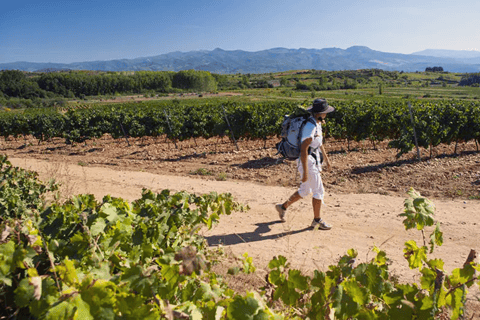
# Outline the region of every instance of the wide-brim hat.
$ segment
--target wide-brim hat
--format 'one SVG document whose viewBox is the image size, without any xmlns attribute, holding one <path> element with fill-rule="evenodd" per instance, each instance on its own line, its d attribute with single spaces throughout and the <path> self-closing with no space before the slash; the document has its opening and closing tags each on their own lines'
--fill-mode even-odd
<svg viewBox="0 0 480 320">
<path fill-rule="evenodd" d="M 336 109 L 328 104 L 326 100 L 327 99 L 316 99 L 312 102 L 314 103 L 308 108 L 307 107 L 307 111 L 314 113 L 329 113 L 334 111 Z"/>
</svg>

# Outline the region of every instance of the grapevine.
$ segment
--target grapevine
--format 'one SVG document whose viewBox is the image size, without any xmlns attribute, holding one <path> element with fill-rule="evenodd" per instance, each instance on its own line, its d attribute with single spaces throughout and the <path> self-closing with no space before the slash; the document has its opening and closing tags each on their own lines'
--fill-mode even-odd
<svg viewBox="0 0 480 320">
<path fill-rule="evenodd" d="M 83 142 L 109 134 L 114 138 L 143 137 L 166 134 L 167 138 L 173 141 L 190 139 L 220 137 L 226 135 L 232 139 L 261 139 L 265 141 L 270 137 L 278 136 L 284 115 L 296 113 L 299 106 L 295 102 L 280 102 L 244 103 L 190 104 L 149 102 L 91 106 L 87 108 L 63 110 L 50 108 L 44 109 L 27 110 L 23 112 L 0 112 L 0 132 L 5 139 L 30 135 L 37 138 L 39 142 L 53 138 L 64 138 L 67 143 Z M 417 132 L 419 146 L 430 150 L 430 157 L 436 145 L 480 140 L 480 104 L 476 102 L 442 101 L 430 102 L 414 102 L 413 107 L 413 124 L 409 115 L 406 102 L 380 101 L 366 101 L 361 102 L 339 101 L 333 102 L 337 112 L 330 113 L 325 126 L 325 137 L 350 141 L 370 140 L 376 149 L 376 142 L 389 140 L 389 146 L 397 149 L 400 156 L 412 150 L 415 145 L 413 131 Z M 306 108 L 309 101 L 305 101 L 301 107 Z"/>
<path fill-rule="evenodd" d="M 437 246 L 443 245 L 443 237 L 433 203 L 411 188 L 401 216 L 406 230 L 415 229 L 422 233 L 423 245 L 411 240 L 405 243 L 404 256 L 409 267 L 419 273 L 419 283 L 400 283 L 389 275 L 390 260 L 380 248 L 374 247 L 375 256 L 371 261 L 356 264 L 357 250 L 351 249 L 326 271 L 314 270 L 313 275 L 305 275 L 299 270 L 292 269 L 284 256 L 277 256 L 269 262 L 268 282 L 261 292 L 251 292 L 241 295 L 232 291 L 220 276 L 211 271 L 210 255 L 205 240 L 197 233 L 201 227 L 210 228 L 224 215 L 248 210 L 248 206 L 235 202 L 231 195 L 213 193 L 200 195 L 164 190 L 159 193 L 144 189 L 140 199 L 130 202 L 107 195 L 100 201 L 90 194 L 76 195 L 61 203 L 56 196 L 49 205 L 45 200 L 47 194 L 57 191 L 54 182 L 42 184 L 35 174 L 12 167 L 7 158 L 3 156 L 1 171 L 3 199 L 12 197 L 16 202 L 1 203 L 0 226 L 0 300 L 2 317 L 24 319 L 151 319 L 168 318 L 263 319 L 296 318 L 325 319 L 433 319 L 448 312 L 453 320 L 464 315 L 467 290 L 479 283 L 477 273 L 480 267 L 475 261 L 476 252 L 472 251 L 463 265 L 447 273 L 442 260 L 429 258 Z M 228 273 L 255 273 L 254 260 L 245 253 L 242 268 L 232 268 Z"/>
</svg>

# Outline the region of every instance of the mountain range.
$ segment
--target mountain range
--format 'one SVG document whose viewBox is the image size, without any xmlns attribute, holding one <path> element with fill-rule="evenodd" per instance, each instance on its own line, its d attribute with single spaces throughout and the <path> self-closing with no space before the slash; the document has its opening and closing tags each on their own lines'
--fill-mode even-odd
<svg viewBox="0 0 480 320">
<path fill-rule="evenodd" d="M 156 56 L 130 59 L 79 62 L 66 64 L 58 63 L 42 63 L 24 62 L 0 63 L 0 70 L 44 71 L 61 70 L 135 71 L 143 70 L 158 71 L 202 70 L 222 74 L 249 73 L 265 73 L 304 69 L 310 69 L 331 71 L 365 69 L 373 68 L 391 71 L 402 71 L 407 72 L 424 71 L 428 67 L 442 67 L 444 71 L 453 72 L 480 72 L 480 51 L 440 50 L 429 49 L 411 54 L 390 53 L 373 50 L 364 46 L 354 46 L 346 49 L 335 48 L 313 49 L 301 48 L 297 49 L 277 48 L 253 52 L 238 50 L 229 51 L 220 49 L 183 52 L 173 52 Z"/>
</svg>

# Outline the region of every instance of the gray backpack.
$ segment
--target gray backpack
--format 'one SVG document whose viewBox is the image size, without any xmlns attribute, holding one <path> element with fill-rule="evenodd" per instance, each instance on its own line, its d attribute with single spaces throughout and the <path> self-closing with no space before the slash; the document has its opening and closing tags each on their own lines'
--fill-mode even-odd
<svg viewBox="0 0 480 320">
<path fill-rule="evenodd" d="M 281 140 L 276 146 L 278 153 L 282 155 L 282 157 L 288 160 L 294 160 L 300 157 L 300 152 L 302 131 L 304 127 L 307 122 L 311 122 L 312 124 L 316 125 L 315 120 L 308 115 L 302 115 L 300 116 L 285 116 L 284 120 L 282 124 Z"/>
</svg>

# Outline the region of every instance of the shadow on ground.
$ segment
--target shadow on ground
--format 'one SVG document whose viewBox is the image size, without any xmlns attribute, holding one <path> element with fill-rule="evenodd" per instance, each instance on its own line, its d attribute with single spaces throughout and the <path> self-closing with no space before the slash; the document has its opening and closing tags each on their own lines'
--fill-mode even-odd
<svg viewBox="0 0 480 320">
<path fill-rule="evenodd" d="M 280 238 L 290 235 L 296 234 L 307 231 L 312 229 L 311 227 L 307 227 L 302 229 L 288 231 L 280 233 L 275 234 L 263 235 L 271 231 L 270 226 L 275 224 L 282 223 L 281 221 L 272 221 L 265 223 L 256 223 L 257 228 L 251 232 L 238 233 L 234 233 L 223 235 L 204 237 L 207 241 L 209 246 L 228 245 L 233 245 L 243 243 L 247 243 Z"/>
</svg>

